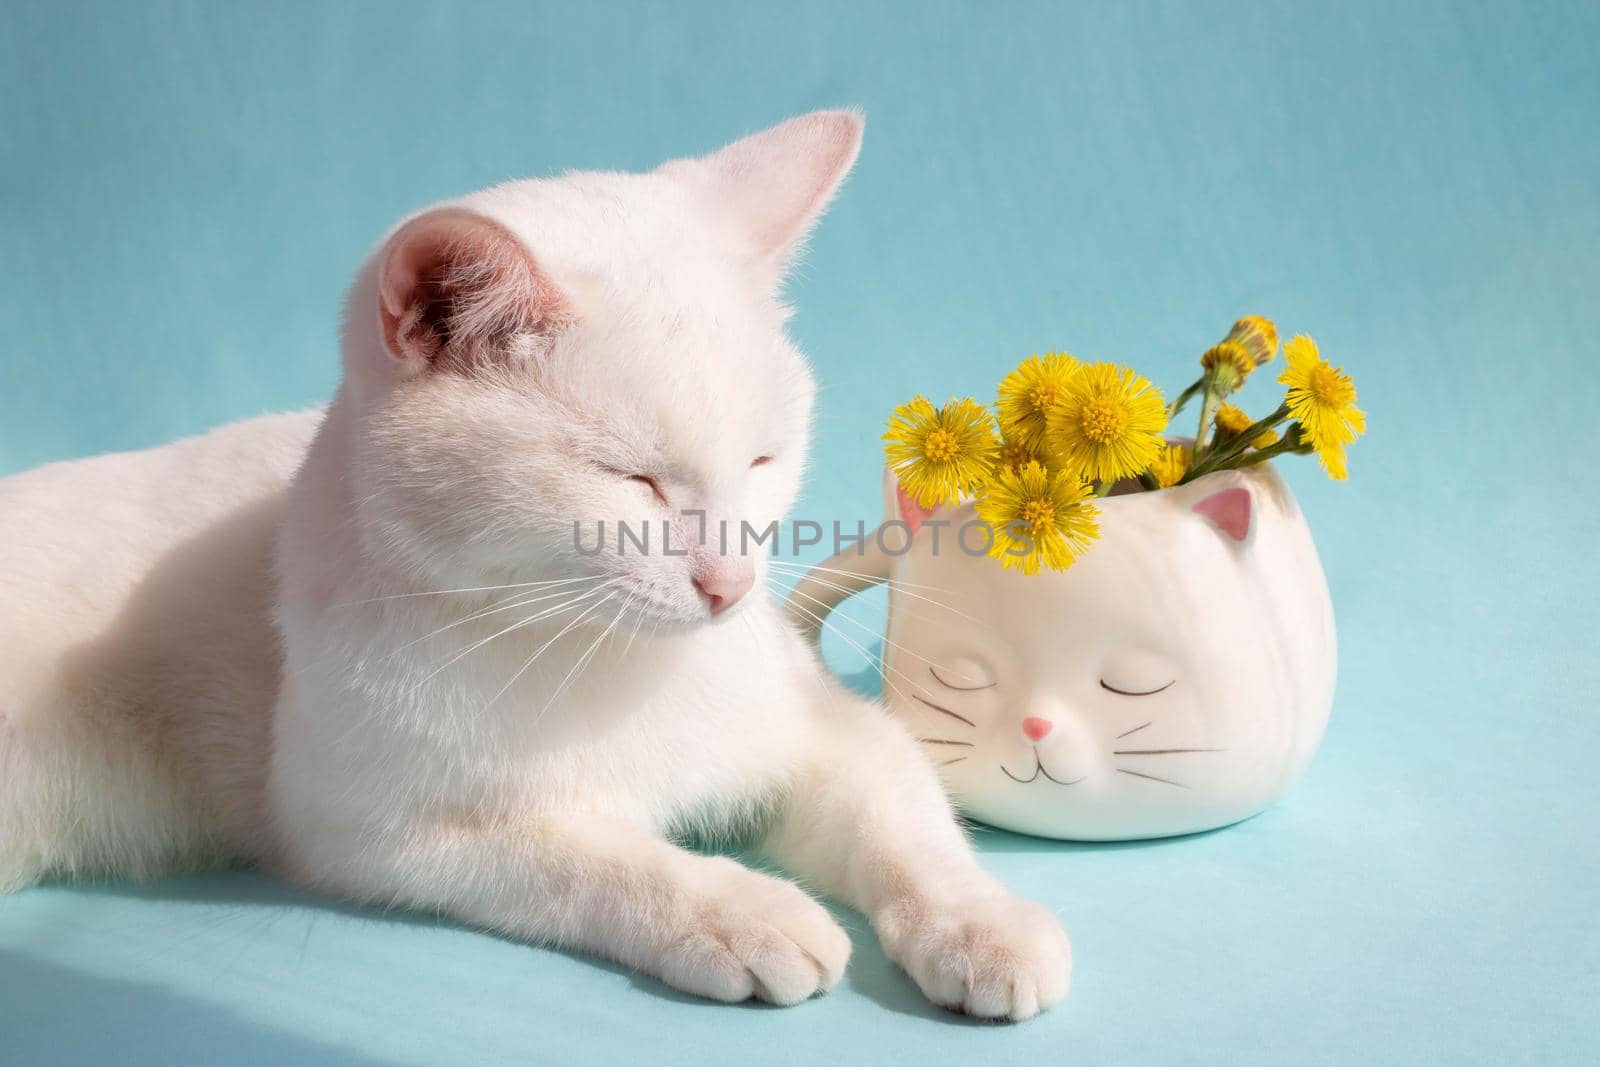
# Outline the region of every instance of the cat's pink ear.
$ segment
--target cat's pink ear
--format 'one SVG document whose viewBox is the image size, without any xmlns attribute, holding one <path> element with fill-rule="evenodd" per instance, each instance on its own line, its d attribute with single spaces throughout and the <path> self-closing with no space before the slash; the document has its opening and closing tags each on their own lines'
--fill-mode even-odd
<svg viewBox="0 0 1600 1067">
<path fill-rule="evenodd" d="M 663 170 L 689 178 L 703 189 L 708 205 L 730 215 L 736 237 L 751 256 L 781 270 L 820 217 L 857 158 L 864 130 L 864 116 L 856 109 L 819 111 L 803 115 L 738 141 L 704 158 L 668 164 Z"/>
<path fill-rule="evenodd" d="M 383 342 L 390 355 L 414 373 L 431 367 L 470 368 L 504 352 L 519 334 L 546 340 L 571 320 L 570 305 L 564 293 L 544 276 L 531 254 L 516 237 L 493 221 L 462 209 L 446 208 L 424 214 L 402 226 L 385 245 L 379 278 L 378 311 Z"/>
<path fill-rule="evenodd" d="M 1254 513 L 1254 501 L 1251 491 L 1247 487 L 1235 486 L 1209 494 L 1193 505 L 1192 510 L 1203 517 L 1221 532 L 1234 541 L 1243 544 L 1248 543 L 1253 531 Z"/>
</svg>

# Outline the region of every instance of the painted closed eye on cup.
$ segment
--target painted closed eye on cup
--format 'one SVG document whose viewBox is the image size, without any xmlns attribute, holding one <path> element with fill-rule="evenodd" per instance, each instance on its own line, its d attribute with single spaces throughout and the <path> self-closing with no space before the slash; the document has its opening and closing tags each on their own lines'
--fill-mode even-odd
<svg viewBox="0 0 1600 1067">
<path fill-rule="evenodd" d="M 930 665 L 929 671 L 939 683 L 949 689 L 964 692 L 994 688 L 999 683 L 994 673 L 976 660 L 966 657 L 959 657 L 938 665 Z"/>
<path fill-rule="evenodd" d="M 1152 696 L 1170 689 L 1176 682 L 1176 673 L 1165 657 L 1144 650 L 1126 650 L 1109 656 L 1102 665 L 1099 677 L 1100 688 L 1113 694 L 1130 697 Z"/>
</svg>

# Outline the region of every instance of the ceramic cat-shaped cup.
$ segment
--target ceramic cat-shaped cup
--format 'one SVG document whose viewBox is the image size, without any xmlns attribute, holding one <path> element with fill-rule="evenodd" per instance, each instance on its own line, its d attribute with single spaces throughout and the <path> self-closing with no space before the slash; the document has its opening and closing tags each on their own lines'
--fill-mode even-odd
<svg viewBox="0 0 1600 1067">
<path fill-rule="evenodd" d="M 1099 499 L 1100 537 L 1069 570 L 1026 576 L 958 546 L 958 530 L 976 518 L 970 506 L 921 513 L 889 479 L 884 490 L 891 525 L 861 554 L 846 550 L 811 574 L 790 601 L 796 619 L 815 629 L 824 611 L 856 588 L 889 579 L 890 610 L 884 650 L 884 697 L 922 744 L 964 813 L 988 824 L 1040 836 L 1081 840 L 1135 839 L 1181 834 L 1219 827 L 1251 816 L 1271 804 L 1299 777 L 1319 744 L 1331 708 L 1337 648 L 1329 593 L 1309 529 L 1291 493 L 1269 468 L 1216 473 L 1172 489 Z M 863 581 L 840 578 L 843 571 L 863 573 Z M 972 531 L 968 543 L 981 548 L 981 531 Z"/>
</svg>

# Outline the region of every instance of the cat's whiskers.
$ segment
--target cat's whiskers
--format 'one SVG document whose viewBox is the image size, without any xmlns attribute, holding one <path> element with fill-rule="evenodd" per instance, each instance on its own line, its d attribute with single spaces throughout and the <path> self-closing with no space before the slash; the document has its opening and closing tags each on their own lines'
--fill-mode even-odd
<svg viewBox="0 0 1600 1067">
<path fill-rule="evenodd" d="M 927 613 L 918 611 L 902 606 L 897 613 L 905 618 L 918 620 L 934 626 L 943 625 L 947 620 L 937 620 Z M 859 588 L 854 589 L 812 576 L 809 580 L 824 588 L 835 590 L 845 594 L 845 599 L 854 594 L 863 590 Z M 779 600 L 785 600 L 788 596 L 801 593 L 798 587 L 783 587 L 773 584 L 772 588 L 780 595 Z M 779 576 L 786 578 L 795 577 L 789 573 L 783 573 Z M 843 613 L 838 606 L 834 610 Z"/>
<path fill-rule="evenodd" d="M 837 606 L 832 609 L 831 615 L 842 618 L 865 631 L 880 639 L 885 646 L 893 648 L 930 666 L 939 668 L 954 674 L 960 673 L 951 668 L 931 660 L 888 638 L 878 632 L 876 628 L 856 620 Z M 817 604 L 820 609 L 827 609 L 826 601 L 796 589 L 791 592 Z"/>
<path fill-rule="evenodd" d="M 484 646 L 502 636 L 572 609 L 601 591 L 596 589 L 578 595 L 561 604 L 546 608 L 476 642 L 452 656 L 392 700 L 372 706 L 365 714 L 353 718 L 341 731 L 335 743 L 342 743 L 357 730 L 381 714 L 386 714 L 414 696 L 427 682 L 452 665 Z"/>
<path fill-rule="evenodd" d="M 403 697 L 409 698 L 439 674 L 472 653 L 501 637 L 568 610 L 604 591 L 609 582 L 601 586 L 577 595 L 558 605 L 540 611 L 471 644 L 436 667 L 407 690 Z"/>
<path fill-rule="evenodd" d="M 903 699 L 905 695 L 888 675 L 900 673 L 887 665 L 883 657 L 874 657 L 848 635 L 832 625 L 827 619 L 818 615 L 802 605 L 794 604 L 795 607 L 817 623 L 821 628 L 830 630 L 859 654 L 867 664 L 877 666 L 883 674 L 883 683 Z M 910 678 L 904 678 L 909 683 L 914 684 Z"/>
<path fill-rule="evenodd" d="M 627 599 L 618 610 L 610 624 L 598 634 L 585 651 L 573 665 L 548 699 L 534 720 L 535 725 L 576 679 L 590 661 L 601 646 L 615 630 L 636 598 L 636 593 L 629 592 Z"/>
<path fill-rule="evenodd" d="M 935 765 L 938 767 L 946 767 L 966 760 L 969 757 L 963 756 L 939 762 Z"/>
<path fill-rule="evenodd" d="M 512 676 L 481 708 L 485 711 L 510 689 L 535 662 L 562 637 L 582 623 L 586 618 L 616 595 L 614 590 L 587 607 L 535 651 Z"/>
<path fill-rule="evenodd" d="M 641 628 L 646 617 L 647 613 L 641 606 L 637 613 L 637 618 L 627 643 L 621 657 L 626 658 L 639 634 Z M 641 593 L 640 600 L 645 599 Z"/>
<path fill-rule="evenodd" d="M 879 584 L 916 600 L 924 602 L 978 624 L 982 625 L 982 621 L 945 603 L 914 591 L 910 584 L 893 579 L 882 579 L 853 572 L 836 572 L 828 568 L 807 568 L 802 565 L 789 563 L 785 561 L 770 560 L 768 566 L 779 570 L 781 574 L 796 576 L 803 579 L 817 570 L 827 573 L 839 573 L 861 581 L 862 585 L 852 588 L 829 583 L 823 579 L 812 577 L 818 584 L 851 594 L 859 593 Z"/>
<path fill-rule="evenodd" d="M 860 589 L 864 590 L 878 584 L 892 584 L 907 588 L 925 589 L 930 591 L 957 595 L 954 590 L 917 583 L 912 583 L 897 579 L 881 578 L 873 574 L 814 565 L 808 565 L 792 561 L 773 559 L 769 561 L 772 565 L 786 567 L 803 574 L 816 573 L 824 573 L 851 579 L 861 583 Z"/>
<path fill-rule="evenodd" d="M 824 627 L 832 629 L 833 633 L 841 639 L 846 641 L 862 655 L 870 665 L 876 666 L 881 673 L 883 683 L 894 693 L 903 699 L 907 696 L 906 692 L 894 683 L 893 678 L 898 678 L 904 683 L 915 688 L 918 683 L 904 672 L 888 664 L 886 656 L 881 653 L 875 657 L 859 644 L 849 639 L 843 632 L 827 623 L 823 623 Z"/>
<path fill-rule="evenodd" d="M 491 603 L 488 607 L 472 613 L 402 645 L 379 657 L 379 662 L 393 659 L 414 646 L 460 625 L 504 611 L 513 610 L 559 596 L 570 595 L 571 588 L 546 594 L 539 590 L 522 589 Z M 342 649 L 330 649 L 295 668 L 288 676 L 296 677 L 342 654 Z M 587 578 L 573 579 L 550 584 L 566 585 L 580 581 L 599 581 L 600 575 Z M 475 590 L 440 591 L 436 594 L 400 594 L 396 596 L 442 595 L 452 592 L 471 592 Z M 350 603 L 375 603 L 386 598 L 378 598 L 371 601 Z M 503 587 L 481 587 L 489 590 Z M 546 583 L 529 583 L 541 586 Z"/>
<path fill-rule="evenodd" d="M 810 575 L 806 575 L 806 580 L 827 589 L 834 590 L 844 594 L 838 602 L 841 606 L 853 595 L 871 588 L 871 586 L 853 587 Z M 785 587 L 777 584 L 774 578 L 792 578 L 797 576 L 792 572 L 779 571 L 774 575 L 769 575 L 769 583 L 774 592 L 778 593 L 780 600 L 786 599 L 788 595 L 803 595 L 817 603 L 826 603 L 818 598 L 802 592 L 797 585 Z M 908 616 L 918 618 L 931 623 L 935 622 L 931 616 L 906 612 Z"/>
<path fill-rule="evenodd" d="M 819 662 L 819 657 L 813 656 L 807 656 L 806 662 L 823 698 L 827 699 L 830 695 L 828 685 Z M 754 639 L 760 643 L 760 634 L 748 613 L 741 613 L 741 618 Z"/>
<path fill-rule="evenodd" d="M 424 597 L 454 595 L 481 592 L 497 592 L 506 590 L 565 585 L 598 579 L 599 575 L 560 579 L 546 580 L 441 590 L 436 590 L 395 594 L 354 601 L 343 602 L 330 605 L 331 609 L 355 607 L 388 601 Z"/>
<path fill-rule="evenodd" d="M 1116 739 L 1121 739 L 1146 728 L 1152 725 L 1152 721 L 1147 721 L 1116 736 Z"/>
<path fill-rule="evenodd" d="M 867 591 L 879 585 L 913 599 L 975 622 L 980 621 L 945 602 L 918 592 L 915 587 L 890 578 L 879 579 L 875 577 L 844 572 L 833 578 L 820 577 L 816 570 L 778 560 L 772 560 L 767 564 L 775 573 L 784 577 L 813 582 L 824 587 L 836 590 L 848 597 Z M 822 573 L 833 574 L 830 570 L 824 569 Z"/>
<path fill-rule="evenodd" d="M 975 747 L 975 743 L 949 739 L 923 738 L 916 738 L 920 743 L 929 744 L 950 745 L 968 747 Z"/>
<path fill-rule="evenodd" d="M 394 656 L 420 643 L 457 627 L 492 615 L 514 610 L 559 597 L 570 595 L 571 590 L 563 590 L 551 593 L 517 593 L 494 603 L 488 607 L 463 617 L 400 646 L 388 655 Z M 600 581 L 599 576 L 595 576 L 593 581 Z"/>
</svg>

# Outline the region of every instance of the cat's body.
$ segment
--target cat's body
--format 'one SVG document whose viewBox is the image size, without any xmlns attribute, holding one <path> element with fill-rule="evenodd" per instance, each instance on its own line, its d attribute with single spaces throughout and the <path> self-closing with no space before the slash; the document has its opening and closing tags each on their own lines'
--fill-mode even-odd
<svg viewBox="0 0 1600 1067">
<path fill-rule="evenodd" d="M 0 559 L 0 893 L 50 874 L 152 874 L 250 859 L 264 838 L 267 735 L 281 675 L 280 641 L 273 620 L 273 555 L 290 483 L 321 418 L 319 412 L 250 419 L 167 447 L 52 465 L 0 481 L 0 524 L 6 543 Z"/>
<path fill-rule="evenodd" d="M 155 452 L 56 466 L 0 484 L 0 504 L 27 512 L 20 549 L 1 562 L 0 885 L 71 872 L 153 873 L 209 861 L 250 860 L 347 898 L 428 909 L 519 937 L 597 952 L 709 997 L 794 1002 L 839 980 L 850 942 L 822 908 L 792 884 L 668 843 L 679 829 L 734 833 L 870 918 L 888 950 L 935 1000 L 985 1016 L 1026 1017 L 1065 994 L 1068 947 L 1053 916 L 1008 895 L 973 863 L 931 770 L 901 727 L 830 679 L 767 596 L 745 596 L 765 568 L 757 554 L 695 537 L 696 522 L 766 525 L 792 503 L 804 459 L 813 386 L 803 360 L 784 337 L 776 291 L 784 265 L 854 160 L 861 124 L 849 113 L 820 113 L 649 175 L 598 174 L 510 184 L 425 212 L 396 229 L 364 267 L 351 293 L 342 386 L 306 447 L 314 415 L 258 420 Z M 675 552 L 579 551 L 571 526 L 578 519 L 646 519 L 671 526 Z M 108 506 L 122 518 L 92 531 L 87 517 Z"/>
</svg>

